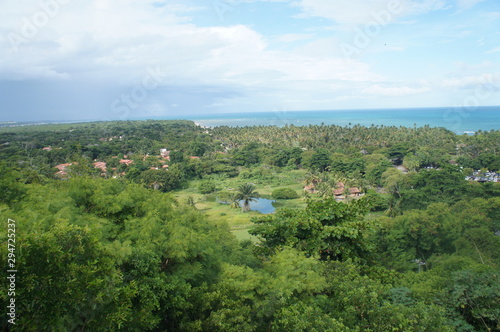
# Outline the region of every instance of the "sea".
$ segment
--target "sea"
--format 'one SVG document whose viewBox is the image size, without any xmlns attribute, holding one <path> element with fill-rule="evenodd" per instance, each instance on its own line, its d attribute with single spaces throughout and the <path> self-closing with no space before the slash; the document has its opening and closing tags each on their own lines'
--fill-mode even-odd
<svg viewBox="0 0 500 332">
<path fill-rule="evenodd" d="M 228 126 L 232 127 L 253 126 L 265 126 L 272 125 L 280 127 L 287 125 L 303 126 L 312 125 L 328 125 L 351 126 L 357 125 L 368 126 L 386 126 L 421 127 L 425 126 L 436 127 L 443 127 L 458 134 L 473 134 L 478 131 L 500 130 L 500 106 L 482 106 L 484 107 L 428 108 L 374 109 L 318 111 L 285 111 L 242 113 L 227 113 L 181 116 L 182 119 L 191 120 L 200 126 L 207 127 Z"/>
<path fill-rule="evenodd" d="M 356 125 L 360 125 L 368 127 L 372 126 L 421 127 L 425 126 L 445 128 L 457 134 L 473 134 L 480 131 L 500 130 L 500 106 L 483 106 L 479 107 L 449 107 L 419 108 L 361 109 L 338 110 L 282 111 L 242 113 L 195 114 L 173 115 L 166 117 L 143 117 L 131 118 L 125 120 L 190 120 L 203 127 L 211 128 L 221 126 L 239 127 L 248 126 L 275 126 L 282 127 L 288 125 L 300 126 L 315 125 L 336 125 L 350 127 Z M 73 123 L 103 121 L 96 119 L 95 120 L 65 121 L 0 122 L 0 128 L 61 123 Z"/>
</svg>

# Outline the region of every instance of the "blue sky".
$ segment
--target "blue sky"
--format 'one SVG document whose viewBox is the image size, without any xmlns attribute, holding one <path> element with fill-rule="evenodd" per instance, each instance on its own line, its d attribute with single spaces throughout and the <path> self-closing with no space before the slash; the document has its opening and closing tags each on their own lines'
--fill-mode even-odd
<svg viewBox="0 0 500 332">
<path fill-rule="evenodd" d="M 244 112 L 381 108 L 486 106 L 500 105 L 500 0 L 159 0 L 155 1 L 133 0 L 31 0 L 21 1 L 5 0 L 0 5 L 0 121 L 77 120 L 129 119 L 155 117 L 182 117 L 187 115 Z"/>
</svg>

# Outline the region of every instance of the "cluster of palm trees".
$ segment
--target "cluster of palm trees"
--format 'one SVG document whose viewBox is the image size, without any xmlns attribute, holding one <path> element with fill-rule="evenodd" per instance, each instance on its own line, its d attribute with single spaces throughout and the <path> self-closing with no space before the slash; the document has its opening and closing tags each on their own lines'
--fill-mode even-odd
<svg viewBox="0 0 500 332">
<path fill-rule="evenodd" d="M 462 138 L 443 128 L 432 128 L 428 126 L 417 128 L 413 128 L 390 126 L 375 126 L 367 127 L 356 125 L 352 127 L 344 127 L 335 125 L 321 126 L 311 125 L 309 126 L 294 126 L 276 127 L 272 126 L 238 127 L 216 127 L 212 132 L 215 138 L 219 139 L 228 146 L 237 147 L 253 142 L 258 142 L 270 147 L 282 146 L 293 147 L 299 146 L 311 150 L 319 148 L 325 148 L 330 150 L 347 149 L 353 148 L 358 151 L 369 146 L 380 148 L 387 147 L 400 142 L 408 142 L 411 147 L 425 146 L 443 149 L 451 152 L 455 150 L 456 144 Z"/>
</svg>

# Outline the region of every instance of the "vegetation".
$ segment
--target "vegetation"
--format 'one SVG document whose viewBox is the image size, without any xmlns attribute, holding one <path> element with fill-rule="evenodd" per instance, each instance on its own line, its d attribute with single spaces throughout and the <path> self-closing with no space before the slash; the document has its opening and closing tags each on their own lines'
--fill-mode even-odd
<svg viewBox="0 0 500 332">
<path fill-rule="evenodd" d="M 299 198 L 299 196 L 296 191 L 290 188 L 281 188 L 273 190 L 272 194 L 273 198 L 278 199 L 292 199 Z"/>
<path fill-rule="evenodd" d="M 130 121 L 0 128 L 0 214 L 3 220 L 16 220 L 16 324 L 11 326 L 6 315 L 1 319 L 2 330 L 23 331 L 486 331 L 500 331 L 500 235 L 500 187 L 491 172 L 499 171 L 500 132 L 494 131 L 458 136 L 442 128 L 305 126 L 221 128 L 201 128 L 188 121 Z M 264 215 L 252 207 L 258 197 L 275 198 L 276 213 Z M 0 296 L 4 309 L 11 299 L 5 279 Z M 12 251 L 4 244 L 0 249 L 3 270 Z M 0 241 L 6 244 L 9 234 L 6 227 L 0 228 Z M 480 181 L 465 180 L 475 172 Z"/>
<path fill-rule="evenodd" d="M 242 201 L 242 211 L 247 213 L 250 209 L 250 202 L 255 201 L 256 201 L 256 199 L 260 197 L 259 193 L 255 191 L 255 185 L 251 184 L 242 184 L 238 189 L 238 191 L 235 197 L 236 200 Z"/>
</svg>

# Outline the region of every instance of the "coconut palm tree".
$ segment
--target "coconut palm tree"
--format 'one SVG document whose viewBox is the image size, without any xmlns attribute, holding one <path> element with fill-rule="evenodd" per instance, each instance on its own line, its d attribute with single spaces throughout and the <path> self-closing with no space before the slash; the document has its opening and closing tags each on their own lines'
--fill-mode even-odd
<svg viewBox="0 0 500 332">
<path fill-rule="evenodd" d="M 256 187 L 252 184 L 249 183 L 239 186 L 236 196 L 238 200 L 243 201 L 242 210 L 242 212 L 246 212 L 250 210 L 250 202 L 254 201 L 258 201 L 255 199 L 260 197 L 259 193 L 255 191 Z"/>
<path fill-rule="evenodd" d="M 237 195 L 239 194 L 235 194 L 231 196 L 231 200 L 230 207 L 232 208 L 236 208 L 234 209 L 240 208 L 239 198 L 238 200 Z"/>
</svg>

